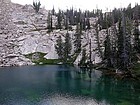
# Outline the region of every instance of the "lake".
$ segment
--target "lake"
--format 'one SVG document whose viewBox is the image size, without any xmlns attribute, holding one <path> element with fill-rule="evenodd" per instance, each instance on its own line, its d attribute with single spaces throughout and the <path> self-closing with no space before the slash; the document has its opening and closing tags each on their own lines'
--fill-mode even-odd
<svg viewBox="0 0 140 105">
<path fill-rule="evenodd" d="M 44 66 L 32 66 L 12 67 L 8 67 L 0 68 L 0 105 L 140 105 L 140 83 L 139 81 L 135 81 L 125 80 L 124 81 L 113 79 L 114 78 L 104 76 L 100 71 L 94 70 L 92 72 L 84 69 L 80 69 L 77 67 L 70 66 L 64 65 L 46 65 Z"/>
</svg>

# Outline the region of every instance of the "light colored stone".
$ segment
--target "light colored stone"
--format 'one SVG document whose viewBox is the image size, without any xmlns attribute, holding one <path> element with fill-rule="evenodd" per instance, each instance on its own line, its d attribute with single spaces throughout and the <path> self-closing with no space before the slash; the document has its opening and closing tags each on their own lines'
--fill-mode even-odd
<svg viewBox="0 0 140 105">
<path fill-rule="evenodd" d="M 47 33 L 47 23 L 48 11 L 43 8 L 38 11 L 41 13 L 36 14 L 32 6 L 33 5 L 25 5 L 25 6 L 17 4 L 12 3 L 8 0 L 7 1 L 9 2 L 5 2 L 9 4 L 2 4 L 0 8 L 0 10 L 4 10 L 1 12 L 5 13 L 6 11 L 6 14 L 2 15 L 4 18 L 4 20 L 0 21 L 0 23 L 4 22 L 5 24 L 0 24 L 0 27 L 3 27 L 7 29 L 0 30 L 0 61 L 5 62 L 2 64 L 0 64 L 0 66 L 2 66 L 19 65 L 17 66 L 25 65 L 29 65 L 33 64 L 31 61 L 23 56 L 24 54 L 28 54 L 36 52 L 39 52 L 46 53 L 45 58 L 48 59 L 55 59 L 59 58 L 55 50 L 55 46 L 57 37 L 60 35 L 62 36 L 62 40 L 64 41 L 65 37 L 64 37 L 67 32 L 67 30 L 55 30 L 51 33 Z M 82 48 L 86 48 L 87 56 L 89 56 L 89 41 L 91 38 L 92 42 L 92 49 L 96 49 L 97 45 L 95 39 L 95 29 L 92 29 L 86 32 L 83 31 L 82 42 Z M 95 50 L 92 54 L 92 58 L 94 59 L 95 57 L 95 63 L 97 63 L 101 61 L 100 57 L 98 57 L 98 55 Z M 101 40 L 102 44 L 104 40 L 106 35 L 104 33 L 106 32 L 103 30 L 99 32 Z M 68 31 L 72 39 L 74 38 L 75 30 L 76 30 L 76 26 L 72 26 L 73 30 L 74 31 Z M 56 16 L 52 16 L 53 20 L 53 26 L 54 28 L 57 23 L 57 18 Z M 93 26 L 99 18 L 91 18 L 90 22 Z M 79 63 L 82 57 L 80 53 L 75 62 L 76 66 Z M 74 52 L 74 47 L 72 44 L 72 55 Z M 13 8 L 10 12 L 9 10 L 10 6 Z M 6 24 L 7 22 L 8 26 L 4 25 Z"/>
</svg>

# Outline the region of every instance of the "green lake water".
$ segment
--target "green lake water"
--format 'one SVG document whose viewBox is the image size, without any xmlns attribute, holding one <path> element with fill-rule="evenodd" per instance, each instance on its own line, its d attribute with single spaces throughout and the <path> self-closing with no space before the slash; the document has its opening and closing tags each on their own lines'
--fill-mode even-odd
<svg viewBox="0 0 140 105">
<path fill-rule="evenodd" d="M 140 105 L 140 83 L 139 81 L 135 81 L 123 80 L 125 81 L 116 80 L 110 77 L 107 77 L 103 76 L 101 72 L 96 70 L 91 72 L 87 72 L 86 70 L 82 70 L 78 68 L 70 66 L 58 65 L 47 65 L 45 66 L 30 66 L 14 67 L 10 67 L 0 68 L 0 105 Z"/>
</svg>

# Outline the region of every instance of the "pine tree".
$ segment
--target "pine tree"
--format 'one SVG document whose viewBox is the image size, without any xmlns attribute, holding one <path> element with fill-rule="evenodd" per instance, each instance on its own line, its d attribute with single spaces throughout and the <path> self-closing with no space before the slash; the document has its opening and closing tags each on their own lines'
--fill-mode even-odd
<svg viewBox="0 0 140 105">
<path fill-rule="evenodd" d="M 123 48 L 124 50 L 123 46 L 124 48 L 123 43 L 124 42 L 123 39 L 124 41 L 123 37 L 123 33 L 122 22 L 121 24 L 122 19 L 119 20 L 119 24 L 118 37 L 118 45 L 117 58 L 117 67 L 121 67 L 119 68 L 123 67 L 121 66 L 123 61 L 122 55 L 123 53 Z"/>
<path fill-rule="evenodd" d="M 74 22 L 74 17 L 73 6 L 69 13 L 69 19 L 70 25 L 75 25 Z"/>
<path fill-rule="evenodd" d="M 133 10 L 134 11 L 133 14 L 133 19 L 135 20 L 139 20 L 140 16 L 140 11 L 139 13 L 140 9 L 140 6 L 137 4 L 136 4 Z"/>
<path fill-rule="evenodd" d="M 130 30 L 132 29 L 129 29 L 127 25 L 128 25 L 128 21 L 127 21 L 123 10 L 122 12 L 122 18 L 119 23 L 119 27 L 118 40 L 118 69 L 122 70 L 123 71 L 127 71 L 129 69 L 131 62 L 131 50 L 132 52 L 131 47 L 131 39 L 130 34 L 131 34 Z"/>
<path fill-rule="evenodd" d="M 126 41 L 126 46 L 127 60 L 127 67 L 128 69 L 132 67 L 132 61 L 133 63 L 132 59 L 134 51 L 132 48 L 132 43 L 131 45 L 132 40 L 131 42 L 132 38 L 132 27 L 133 29 L 132 24 L 132 19 L 131 21 L 130 17 L 126 17 L 126 39 L 125 37 Z"/>
<path fill-rule="evenodd" d="M 104 59 L 106 62 L 107 67 L 112 67 L 112 65 L 111 62 L 112 64 L 111 59 L 111 54 L 112 56 L 111 51 L 111 45 L 110 47 L 111 43 L 110 45 L 110 39 L 108 34 L 107 34 L 104 44 L 105 48 L 104 53 Z"/>
<path fill-rule="evenodd" d="M 55 15 L 55 10 L 53 5 L 53 8 L 51 12 L 52 12 L 52 15 Z"/>
<path fill-rule="evenodd" d="M 67 32 L 65 37 L 64 48 L 64 63 L 68 63 L 68 60 L 70 60 L 70 56 L 72 48 L 71 42 L 71 38 L 69 33 Z"/>
<path fill-rule="evenodd" d="M 69 28 L 68 19 L 69 18 L 65 17 L 64 22 L 65 29 L 68 30 Z"/>
<path fill-rule="evenodd" d="M 132 8 L 131 7 L 131 2 L 126 9 L 126 11 L 125 12 L 128 18 L 131 19 L 133 18 Z"/>
<path fill-rule="evenodd" d="M 116 9 L 116 8 L 112 11 L 114 22 L 115 23 L 119 22 L 119 20 L 121 16 L 121 10 L 120 9 Z"/>
<path fill-rule="evenodd" d="M 81 23 L 82 26 L 81 26 L 84 31 L 86 31 L 86 22 L 85 17 Z"/>
<path fill-rule="evenodd" d="M 110 21 L 112 20 L 108 20 L 106 14 L 105 15 L 106 19 L 105 17 L 105 27 L 107 28 L 106 31 L 106 38 L 104 42 L 104 48 L 105 46 L 104 55 L 104 59 L 106 62 L 106 66 L 108 67 L 112 67 L 113 66 L 112 57 L 111 43 L 110 38 L 110 32 L 108 26 L 109 28 L 109 23 L 108 25 L 109 21 Z"/>
<path fill-rule="evenodd" d="M 90 38 L 89 49 L 89 64 L 92 64 L 92 53 L 91 44 L 91 40 Z"/>
<path fill-rule="evenodd" d="M 80 24 L 77 24 L 76 33 L 74 35 L 74 43 L 75 53 L 79 53 L 81 50 L 81 38 L 82 32 L 81 31 Z"/>
<path fill-rule="evenodd" d="M 110 31 L 110 41 L 111 55 L 111 59 L 112 65 L 116 70 L 117 66 L 117 48 L 118 44 L 117 41 L 118 43 L 117 31 L 116 24 L 115 23 L 113 13 L 112 16 L 112 26 L 111 30 L 113 31 Z"/>
<path fill-rule="evenodd" d="M 62 23 L 61 25 L 62 19 L 62 13 L 60 9 L 57 15 L 57 29 L 62 29 Z"/>
<path fill-rule="evenodd" d="M 134 48 L 137 53 L 140 53 L 140 35 L 139 29 L 138 25 L 139 27 L 138 21 L 135 21 L 134 32 Z"/>
<path fill-rule="evenodd" d="M 63 60 L 64 54 L 64 50 L 63 52 L 64 46 L 64 44 L 62 40 L 61 36 L 59 36 L 56 41 L 56 43 L 55 48 L 58 55 L 58 58 L 61 60 Z"/>
<path fill-rule="evenodd" d="M 51 32 L 53 30 L 52 23 L 52 16 L 49 10 L 48 15 L 47 22 L 47 26 L 48 32 Z"/>
<path fill-rule="evenodd" d="M 36 12 L 37 13 L 38 13 L 41 5 L 40 1 L 36 2 L 38 1 L 34 2 L 36 1 L 33 1 L 33 7 Z"/>
<path fill-rule="evenodd" d="M 87 28 L 85 29 L 90 29 L 90 22 L 89 18 L 87 18 L 86 23 Z"/>
<path fill-rule="evenodd" d="M 103 54 L 100 41 L 99 32 L 99 27 L 97 23 L 95 26 L 95 31 L 96 31 L 95 35 L 95 39 L 97 46 L 98 54 L 103 61 Z"/>
</svg>

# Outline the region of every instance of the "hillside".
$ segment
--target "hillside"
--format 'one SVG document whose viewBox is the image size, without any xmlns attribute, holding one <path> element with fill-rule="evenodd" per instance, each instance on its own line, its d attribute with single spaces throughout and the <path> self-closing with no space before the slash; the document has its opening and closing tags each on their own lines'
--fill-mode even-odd
<svg viewBox="0 0 140 105">
<path fill-rule="evenodd" d="M 70 37 L 71 48 L 70 57 L 69 61 L 77 65 L 81 62 L 83 52 L 85 49 L 85 54 L 86 58 L 84 62 L 91 61 L 92 64 L 99 63 L 105 59 L 106 55 L 106 49 L 105 41 L 110 41 L 106 39 L 109 35 L 111 46 L 113 49 L 115 44 L 112 43 L 117 43 L 116 38 L 119 38 L 115 35 L 119 32 L 113 30 L 119 30 L 118 21 L 120 16 L 115 16 L 116 14 L 119 15 L 121 14 L 121 10 L 115 10 L 111 12 L 104 13 L 103 14 L 101 10 L 97 10 L 93 13 L 88 11 L 84 11 L 84 12 L 71 9 L 65 11 L 59 10 L 58 14 L 51 11 L 44 8 L 41 8 L 37 14 L 31 5 L 21 5 L 12 3 L 8 0 L 4 1 L 0 2 L 1 7 L 0 8 L 1 12 L 0 16 L 1 20 L 0 29 L 0 66 L 7 66 L 32 65 L 36 63 L 42 64 L 48 60 L 55 60 L 59 58 L 58 54 L 55 47 L 57 44 L 58 37 L 61 36 L 63 43 L 65 40 L 67 32 Z M 80 33 L 80 41 L 81 45 L 80 46 L 80 50 L 76 53 L 75 40 L 75 35 Z M 126 13 L 129 14 L 127 11 L 129 7 L 126 9 Z M 130 14 L 130 17 L 136 14 Z M 133 19 L 129 21 L 131 21 L 133 26 Z M 131 7 L 130 10 L 136 9 Z M 51 24 L 51 28 L 47 27 Z M 132 37 L 132 43 L 134 43 L 133 39 Z M 134 28 L 128 30 L 133 30 Z M 114 16 L 112 20 L 112 16 Z M 61 25 L 61 29 L 60 26 L 58 26 Z M 135 12 L 130 12 L 131 13 Z M 76 21 L 77 18 L 77 23 Z M 61 62 L 56 62 L 59 63 Z"/>
<path fill-rule="evenodd" d="M 5 11 L 3 10 L 4 13 L 6 10 L 6 16 L 4 16 L 5 20 L 2 25 L 4 25 L 8 24 L 8 28 L 7 26 L 5 30 L 1 28 L 0 33 L 0 40 L 2 45 L 0 47 L 2 50 L 0 50 L 1 56 L 1 61 L 0 65 L 2 66 L 19 65 L 23 65 L 32 64 L 30 60 L 27 59 L 23 56 L 25 55 L 33 53 L 38 52 L 46 53 L 45 58 L 50 59 L 55 59 L 59 58 L 55 50 L 55 46 L 57 37 L 60 35 L 64 36 L 67 32 L 67 30 L 63 29 L 56 29 L 49 33 L 47 31 L 47 23 L 48 11 L 43 8 L 41 9 L 40 10 L 38 14 L 36 14 L 32 6 L 30 5 L 25 5 L 25 6 L 17 4 L 11 3 L 10 2 L 8 6 L 4 5 Z M 95 34 L 95 30 L 94 28 L 87 31 L 83 31 L 82 39 L 82 48 L 86 48 L 87 52 L 87 56 L 88 56 L 89 48 L 89 39 L 91 39 L 92 43 L 92 50 L 96 49 L 95 37 L 94 32 Z M 96 52 L 93 52 L 92 56 L 95 57 L 95 61 L 96 63 L 101 61 Z M 75 33 L 76 29 L 74 28 L 77 26 L 72 26 L 73 29 L 68 31 L 70 34 L 72 39 Z M 92 25 L 96 22 L 97 18 L 91 18 L 90 21 Z M 53 15 L 53 25 L 55 25 L 57 21 L 57 17 Z M 79 55 L 75 63 L 77 64 L 79 61 L 81 56 Z M 101 36 L 104 40 L 104 35 L 102 35 L 103 31 L 99 33 L 103 36 Z M 10 49 L 11 45 L 14 47 Z M 10 11 L 7 10 L 11 9 L 10 10 Z M 9 20 L 10 22 L 7 21 Z"/>
</svg>

